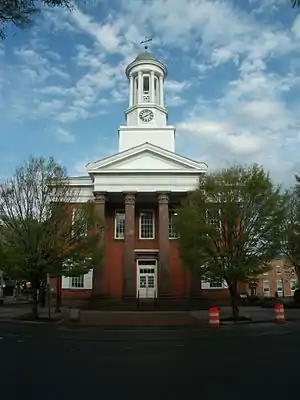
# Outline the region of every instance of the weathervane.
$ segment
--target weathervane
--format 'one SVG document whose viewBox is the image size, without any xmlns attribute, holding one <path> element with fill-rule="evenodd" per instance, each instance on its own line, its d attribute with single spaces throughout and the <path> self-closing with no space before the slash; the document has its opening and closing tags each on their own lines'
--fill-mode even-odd
<svg viewBox="0 0 300 400">
<path fill-rule="evenodd" d="M 152 41 L 152 38 L 144 37 L 146 38 L 139 43 L 142 44 L 143 44 L 146 51 L 148 48 L 148 44 L 146 44 Z"/>
</svg>

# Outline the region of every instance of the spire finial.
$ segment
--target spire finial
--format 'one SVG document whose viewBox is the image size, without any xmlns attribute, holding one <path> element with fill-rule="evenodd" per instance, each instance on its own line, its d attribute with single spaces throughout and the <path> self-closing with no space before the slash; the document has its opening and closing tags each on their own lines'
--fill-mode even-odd
<svg viewBox="0 0 300 400">
<path fill-rule="evenodd" d="M 146 38 L 139 43 L 144 45 L 144 48 L 147 52 L 148 48 L 148 43 L 152 41 L 152 38 L 148 38 L 147 36 L 144 37 Z"/>
</svg>

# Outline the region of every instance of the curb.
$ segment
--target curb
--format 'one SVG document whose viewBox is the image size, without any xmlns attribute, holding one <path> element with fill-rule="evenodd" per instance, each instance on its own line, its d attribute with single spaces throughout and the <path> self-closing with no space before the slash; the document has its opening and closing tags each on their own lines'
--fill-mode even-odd
<svg viewBox="0 0 300 400">
<path fill-rule="evenodd" d="M 62 323 L 64 321 L 62 320 L 57 320 L 59 321 L 52 320 L 48 321 L 42 320 L 38 320 L 34 321 L 30 320 L 24 320 L 12 319 L 6 318 L 8 319 L 0 319 L 0 326 L 2 322 L 3 323 L 22 324 L 42 325 L 57 325 Z"/>
</svg>

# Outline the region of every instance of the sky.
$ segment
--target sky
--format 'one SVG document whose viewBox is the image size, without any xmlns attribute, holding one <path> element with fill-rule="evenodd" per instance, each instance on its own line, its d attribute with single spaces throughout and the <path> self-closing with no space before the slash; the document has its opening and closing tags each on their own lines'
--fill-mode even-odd
<svg viewBox="0 0 300 400">
<path fill-rule="evenodd" d="M 294 182 L 293 174 L 300 170 L 300 11 L 292 8 L 289 0 L 78 0 L 72 12 L 61 9 L 45 9 L 35 18 L 34 25 L 25 31 L 9 28 L 6 39 L 0 42 L 0 177 L 9 177 L 18 165 L 31 156 L 52 156 L 67 168 L 69 175 L 85 175 L 85 164 L 118 152 L 117 136 L 118 126 L 124 124 L 124 111 L 128 106 L 129 85 L 124 71 L 126 67 L 143 49 L 139 42 L 146 36 L 153 38 L 150 49 L 168 68 L 168 77 L 165 83 L 165 100 L 169 113 L 169 123 L 177 127 L 176 153 L 207 163 L 209 171 L 236 163 L 257 163 L 264 166 L 276 181 L 286 185 Z"/>
</svg>

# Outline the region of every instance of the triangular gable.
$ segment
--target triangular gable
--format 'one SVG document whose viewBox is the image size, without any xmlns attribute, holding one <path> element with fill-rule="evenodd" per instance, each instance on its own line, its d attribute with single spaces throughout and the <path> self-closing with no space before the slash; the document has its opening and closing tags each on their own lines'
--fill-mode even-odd
<svg viewBox="0 0 300 400">
<path fill-rule="evenodd" d="M 133 148 L 129 149 L 93 163 L 88 163 L 87 168 L 89 173 L 95 173 L 106 170 L 135 171 L 144 170 L 151 171 L 160 170 L 158 171 L 169 170 L 181 171 L 183 170 L 205 172 L 207 168 L 206 164 L 197 162 L 169 151 L 148 143 L 146 143 Z"/>
</svg>

